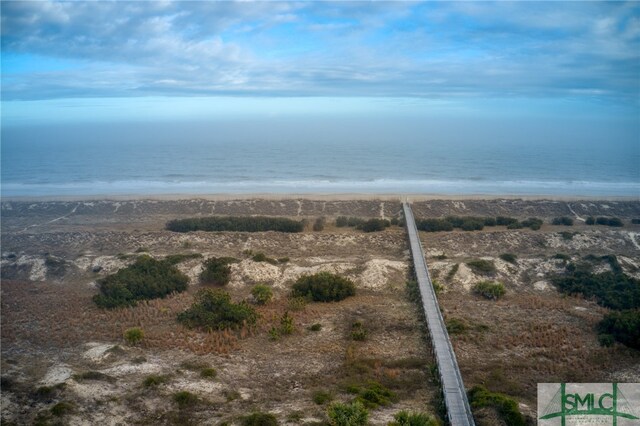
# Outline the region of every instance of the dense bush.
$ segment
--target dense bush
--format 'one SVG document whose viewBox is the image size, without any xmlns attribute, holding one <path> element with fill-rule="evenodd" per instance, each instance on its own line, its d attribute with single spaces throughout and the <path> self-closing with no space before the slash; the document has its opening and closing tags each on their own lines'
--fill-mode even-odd
<svg viewBox="0 0 640 426">
<path fill-rule="evenodd" d="M 199 401 L 198 397 L 194 394 L 190 392 L 186 391 L 179 391 L 173 394 L 173 399 L 181 409 L 182 408 L 192 406 L 198 403 Z"/>
<path fill-rule="evenodd" d="M 496 300 L 502 297 L 505 293 L 505 289 L 503 284 L 499 282 L 481 281 L 473 287 L 474 292 L 488 299 Z"/>
<path fill-rule="evenodd" d="M 252 256 L 252 260 L 255 262 L 266 262 L 274 265 L 278 264 L 278 261 L 265 255 L 264 253 L 260 252 L 258 252 Z"/>
<path fill-rule="evenodd" d="M 326 221 L 324 217 L 320 217 L 316 219 L 313 225 L 313 231 L 319 232 L 320 231 L 324 230 L 325 224 Z"/>
<path fill-rule="evenodd" d="M 632 224 L 640 224 L 640 218 L 633 218 L 631 221 Z"/>
<path fill-rule="evenodd" d="M 357 227 L 361 225 L 365 222 L 365 220 L 360 218 L 354 217 L 339 216 L 336 220 L 336 226 L 339 227 Z"/>
<path fill-rule="evenodd" d="M 503 394 L 491 392 L 482 386 L 477 385 L 473 387 L 468 393 L 469 401 L 472 408 L 494 407 L 506 425 L 515 426 L 525 426 L 526 422 L 524 417 L 520 412 L 516 401 Z"/>
<path fill-rule="evenodd" d="M 573 226 L 574 222 L 572 218 L 564 216 L 562 217 L 557 217 L 552 220 L 552 224 L 555 225 Z"/>
<path fill-rule="evenodd" d="M 333 398 L 332 394 L 326 391 L 320 390 L 319 391 L 315 391 L 312 396 L 313 402 L 317 404 L 318 405 L 323 405 L 332 400 Z"/>
<path fill-rule="evenodd" d="M 155 387 L 167 382 L 168 381 L 168 377 L 167 376 L 157 375 L 150 375 L 145 378 L 143 382 L 143 386 L 148 388 Z"/>
<path fill-rule="evenodd" d="M 543 224 L 543 220 L 536 218 L 529 218 L 521 222 L 522 227 L 527 227 L 533 230 L 538 230 L 540 229 L 542 224 Z"/>
<path fill-rule="evenodd" d="M 274 231 L 292 233 L 302 232 L 304 228 L 303 222 L 284 218 L 257 216 L 216 216 L 214 217 L 192 218 L 173 220 L 167 223 L 166 228 L 171 231 L 179 232 L 202 231 L 208 231 L 212 232 L 221 231 L 248 232 L 255 232 Z"/>
<path fill-rule="evenodd" d="M 204 262 L 202 271 L 200 275 L 200 282 L 204 284 L 212 284 L 220 286 L 224 286 L 230 281 L 231 275 L 231 269 L 229 264 L 237 261 L 233 258 L 223 257 L 219 258 L 213 257 Z"/>
<path fill-rule="evenodd" d="M 390 222 L 387 220 L 373 218 L 375 219 L 370 219 L 361 224 L 356 228 L 366 232 L 376 232 L 381 231 L 390 226 Z"/>
<path fill-rule="evenodd" d="M 128 328 L 124 333 L 124 337 L 126 341 L 130 344 L 136 344 L 140 342 L 144 337 L 144 333 L 142 329 L 138 327 Z"/>
<path fill-rule="evenodd" d="M 612 218 L 608 217 L 598 217 L 596 218 L 592 217 L 588 217 L 585 223 L 588 225 L 601 225 L 613 227 L 623 227 L 624 225 L 621 219 L 616 217 Z"/>
<path fill-rule="evenodd" d="M 430 232 L 449 231 L 453 230 L 453 225 L 448 221 L 444 219 L 422 219 L 420 220 L 416 220 L 416 225 L 418 230 L 423 231 Z"/>
<path fill-rule="evenodd" d="M 351 296 L 355 295 L 355 285 L 351 280 L 328 272 L 321 272 L 311 275 L 306 275 L 299 278 L 293 286 L 292 293 L 292 297 L 304 297 L 311 300 L 322 302 L 339 301 Z"/>
<path fill-rule="evenodd" d="M 191 253 L 187 254 L 179 254 L 169 255 L 164 258 L 165 261 L 172 265 L 174 265 L 190 259 L 202 258 L 203 256 L 202 254 L 198 253 Z"/>
<path fill-rule="evenodd" d="M 64 401 L 61 401 L 54 405 L 50 410 L 52 415 L 59 417 L 63 416 L 70 413 L 74 411 L 75 407 L 72 403 Z"/>
<path fill-rule="evenodd" d="M 518 220 L 514 218 L 510 217 L 499 216 L 497 217 L 496 218 L 496 224 L 499 226 L 508 226 L 518 222 Z"/>
<path fill-rule="evenodd" d="M 255 324 L 257 318 L 257 314 L 253 308 L 244 302 L 237 304 L 232 303 L 230 295 L 222 290 L 206 288 L 199 291 L 196 295 L 196 300 L 190 308 L 179 314 L 177 318 L 179 322 L 189 328 L 200 328 L 206 330 L 236 329 L 241 327 L 245 324 L 250 325 Z"/>
<path fill-rule="evenodd" d="M 444 220 L 448 222 L 455 228 L 459 228 L 466 231 L 482 230 L 485 225 L 485 218 L 477 217 L 467 217 L 451 216 L 447 216 Z"/>
<path fill-rule="evenodd" d="M 598 304 L 613 309 L 619 310 L 640 308 L 640 280 L 628 276 L 620 271 L 616 272 L 605 272 L 597 274 L 593 274 L 588 268 L 570 263 L 567 267 L 565 274 L 554 277 L 552 281 L 559 291 L 570 295 L 580 294 L 588 298 L 595 298 Z"/>
<path fill-rule="evenodd" d="M 482 259 L 474 259 L 465 263 L 476 272 L 484 274 L 492 274 L 496 272 L 495 264 L 491 261 Z"/>
<path fill-rule="evenodd" d="M 500 258 L 501 259 L 507 262 L 515 264 L 517 259 L 517 257 L 515 254 L 509 253 L 504 253 L 499 256 Z"/>
<path fill-rule="evenodd" d="M 598 324 L 598 330 L 601 335 L 601 341 L 603 336 L 609 336 L 625 345 L 636 349 L 640 349 L 640 310 L 636 309 L 634 310 L 625 310 L 617 312 L 612 312 L 606 315 Z"/>
<path fill-rule="evenodd" d="M 100 307 L 110 309 L 118 307 L 135 305 L 138 301 L 165 297 L 174 292 L 181 292 L 187 289 L 188 277 L 181 273 L 176 267 L 165 261 L 158 261 L 148 256 L 140 256 L 135 263 L 112 274 L 97 282 L 101 293 L 93 297 L 93 301 Z"/>
<path fill-rule="evenodd" d="M 209 367 L 207 368 L 203 368 L 200 372 L 200 376 L 203 378 L 207 378 L 211 379 L 216 377 L 217 375 L 217 371 L 213 368 Z"/>
<path fill-rule="evenodd" d="M 242 418 L 241 426 L 277 426 L 278 424 L 277 418 L 273 414 L 269 413 L 255 412 L 251 414 Z"/>
<path fill-rule="evenodd" d="M 374 409 L 381 405 L 385 406 L 391 404 L 396 398 L 396 394 L 378 382 L 374 381 L 371 381 L 367 383 L 366 387 L 358 389 L 358 394 L 355 401 L 360 402 L 367 408 Z"/>
<path fill-rule="evenodd" d="M 337 402 L 332 404 L 327 411 L 327 413 L 331 426 L 365 426 L 368 422 L 368 411 L 362 403 L 358 401 L 355 401 L 350 404 L 339 403 Z"/>
<path fill-rule="evenodd" d="M 441 424 L 437 419 L 430 415 L 425 413 L 413 413 L 403 410 L 394 415 L 394 421 L 388 423 L 388 426 L 438 426 Z"/>
<path fill-rule="evenodd" d="M 447 332 L 454 335 L 459 334 L 464 334 L 468 331 L 468 327 L 466 323 L 462 320 L 457 318 L 450 318 L 445 321 Z"/>
<path fill-rule="evenodd" d="M 556 253 L 553 257 L 553 259 L 557 259 L 565 261 L 565 262 L 570 260 L 571 258 L 569 255 L 561 253 Z"/>
<path fill-rule="evenodd" d="M 365 341 L 368 333 L 366 328 L 364 326 L 361 321 L 357 321 L 352 324 L 351 331 L 351 336 L 352 340 L 359 341 Z"/>
<path fill-rule="evenodd" d="M 258 284 L 252 288 L 251 293 L 257 304 L 262 305 L 266 304 L 268 302 L 272 299 L 273 295 L 272 289 L 268 285 Z"/>
</svg>

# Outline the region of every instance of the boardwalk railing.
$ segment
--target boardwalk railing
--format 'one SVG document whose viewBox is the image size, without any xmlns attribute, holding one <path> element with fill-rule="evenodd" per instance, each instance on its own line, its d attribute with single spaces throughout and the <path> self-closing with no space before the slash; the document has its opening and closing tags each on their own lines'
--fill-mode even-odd
<svg viewBox="0 0 640 426">
<path fill-rule="evenodd" d="M 429 274 L 422 246 L 420 241 L 416 224 L 411 208 L 407 203 L 403 203 L 405 219 L 417 281 L 420 291 L 423 307 L 440 377 L 440 381 L 448 418 L 450 425 L 454 426 L 463 425 L 474 425 L 472 413 L 467 399 L 466 392 L 453 349 L 446 328 Z"/>
</svg>

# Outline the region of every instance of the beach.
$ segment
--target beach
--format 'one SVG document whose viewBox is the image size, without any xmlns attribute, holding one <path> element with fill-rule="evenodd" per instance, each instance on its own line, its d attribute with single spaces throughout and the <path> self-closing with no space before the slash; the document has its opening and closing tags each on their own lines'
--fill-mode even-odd
<svg viewBox="0 0 640 426">
<path fill-rule="evenodd" d="M 436 411 L 438 388 L 430 371 L 431 355 L 415 305 L 405 296 L 410 264 L 405 230 L 395 224 L 380 232 L 368 233 L 334 224 L 338 216 L 387 219 L 400 218 L 401 201 L 410 200 L 417 219 L 456 216 L 539 218 L 544 222 L 540 230 L 490 227 L 475 231 L 420 232 L 432 278 L 442 287 L 438 297 L 446 321 L 459 327 L 450 335 L 467 389 L 482 383 L 517 399 L 525 416 L 536 416 L 536 383 L 557 381 L 630 382 L 640 377 L 636 352 L 623 346 L 600 347 L 594 326 L 608 310 L 588 299 L 561 296 L 552 283 L 553 276 L 563 271 L 567 263 L 591 257 L 595 271 L 608 271 L 612 266 L 600 257 L 614 254 L 624 273 L 640 279 L 640 225 L 631 222 L 640 217 L 640 201 L 632 198 L 593 199 L 534 197 L 446 197 L 409 194 L 376 196 L 365 194 L 282 196 L 175 196 L 44 199 L 2 199 L 2 374 L 11 391 L 2 393 L 2 421 L 30 422 L 49 413 L 55 402 L 67 401 L 76 408 L 68 417 L 76 422 L 102 423 L 108 421 L 173 424 L 185 414 L 171 399 L 179 391 L 190 391 L 199 401 L 188 410 L 193 422 L 232 422 L 250 411 L 273 412 L 283 423 L 324 422 L 326 406 L 313 401 L 322 391 L 337 401 L 350 399 L 349 386 L 361 387 L 373 380 L 391 390 L 395 397 L 371 410 L 371 425 L 386 425 L 399 409 Z M 190 306 L 199 288 L 203 259 L 233 257 L 230 281 L 224 288 L 235 301 L 251 300 L 251 288 L 260 283 L 272 288 L 274 301 L 256 308 L 261 316 L 255 328 L 241 332 L 205 332 L 190 330 L 176 322 L 176 315 Z M 98 281 L 133 263 L 142 254 L 158 259 L 177 254 L 199 255 L 176 265 L 189 279 L 188 291 L 133 306 L 103 311 L 93 303 Z M 164 226 L 172 219 L 229 215 L 282 217 L 305 221 L 304 232 L 170 232 Z M 355 283 L 356 295 L 340 302 L 293 306 L 288 294 L 298 277 L 324 271 L 347 277 Z M 473 293 L 474 284 L 486 279 L 503 282 L 507 294 L 499 301 L 486 300 Z M 285 311 L 293 318 L 294 332 L 274 339 L 269 330 L 278 328 Z M 588 216 L 620 218 L 623 228 L 584 224 Z M 146 335 L 140 344 L 132 345 L 123 340 L 123 331 L 140 326 Z M 496 413 L 487 408 L 474 413 L 482 424 L 493 424 Z M 488 274 L 469 265 L 475 260 L 487 260 L 496 268 Z M 357 322 L 367 330 L 365 340 L 353 340 L 351 331 Z M 572 217 L 574 226 L 552 225 L 556 217 Z M 142 384 L 152 376 L 161 377 L 162 384 L 149 388 Z M 204 368 L 216 369 L 214 380 L 200 376 Z M 320 216 L 326 221 L 322 231 L 311 227 Z M 254 261 L 255 253 L 262 253 L 274 262 Z M 516 258 L 512 263 L 501 258 L 507 252 Z"/>
</svg>

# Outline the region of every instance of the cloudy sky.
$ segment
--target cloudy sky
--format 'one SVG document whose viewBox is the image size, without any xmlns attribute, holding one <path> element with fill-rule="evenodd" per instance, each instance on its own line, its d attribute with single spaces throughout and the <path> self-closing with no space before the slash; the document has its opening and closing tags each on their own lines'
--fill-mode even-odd
<svg viewBox="0 0 640 426">
<path fill-rule="evenodd" d="M 640 130 L 640 2 L 328 2 L 112 2 L 2 1 L 2 105 L 5 125 L 70 120 L 148 119 L 200 115 L 293 114 L 351 113 L 382 114 L 424 112 L 455 114 L 549 114 L 586 117 L 606 117 L 631 123 L 631 131 Z"/>
</svg>

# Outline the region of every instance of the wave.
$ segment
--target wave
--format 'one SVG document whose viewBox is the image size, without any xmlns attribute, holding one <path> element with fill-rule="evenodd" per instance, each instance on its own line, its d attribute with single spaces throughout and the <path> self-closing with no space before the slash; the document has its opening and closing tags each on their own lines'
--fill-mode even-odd
<svg viewBox="0 0 640 426">
<path fill-rule="evenodd" d="M 133 180 L 35 184 L 29 183 L 2 183 L 1 188 L 2 197 L 22 196 L 141 195 L 186 194 L 227 194 L 274 193 L 278 194 L 295 193 L 373 193 L 477 195 L 541 195 L 604 196 L 640 196 L 640 182 L 566 181 L 521 180 L 505 181 L 451 180 L 430 179 L 426 180 L 377 179 L 356 181 L 344 180 L 310 179 L 306 180 L 238 181 L 217 182 L 199 181 L 155 181 Z"/>
</svg>

